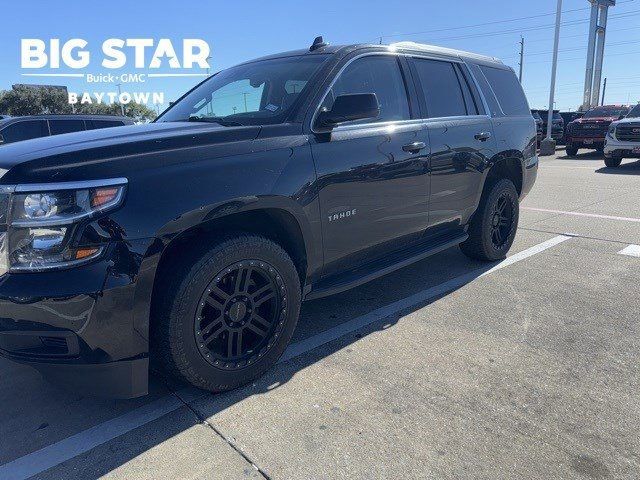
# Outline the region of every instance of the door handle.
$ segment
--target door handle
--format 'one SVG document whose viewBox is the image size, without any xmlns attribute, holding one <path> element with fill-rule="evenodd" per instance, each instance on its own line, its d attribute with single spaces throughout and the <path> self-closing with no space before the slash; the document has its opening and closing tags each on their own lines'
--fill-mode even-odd
<svg viewBox="0 0 640 480">
<path fill-rule="evenodd" d="M 489 132 L 481 132 L 476 134 L 475 133 L 474 137 L 476 140 L 484 142 L 485 141 L 491 138 L 491 133 Z"/>
<path fill-rule="evenodd" d="M 416 153 L 420 151 L 421 150 L 426 148 L 426 144 L 423 142 L 413 142 L 413 143 L 405 145 L 402 147 L 403 151 L 407 152 Z"/>
</svg>

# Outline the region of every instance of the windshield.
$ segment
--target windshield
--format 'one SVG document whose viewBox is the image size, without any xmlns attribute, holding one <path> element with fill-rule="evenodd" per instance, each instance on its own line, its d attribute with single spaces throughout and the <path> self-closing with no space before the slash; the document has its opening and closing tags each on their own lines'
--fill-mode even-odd
<svg viewBox="0 0 640 480">
<path fill-rule="evenodd" d="M 542 119 L 539 113 L 535 111 L 532 111 L 532 115 L 534 119 L 538 120 L 542 120 Z"/>
<path fill-rule="evenodd" d="M 637 104 L 629 113 L 626 118 L 640 118 L 640 104 Z"/>
<path fill-rule="evenodd" d="M 606 117 L 618 117 L 626 115 L 628 111 L 628 107 L 596 107 L 586 112 L 583 118 Z"/>
<path fill-rule="evenodd" d="M 283 120 L 296 100 L 305 89 L 308 82 L 321 65 L 330 56 L 322 54 L 315 54 L 273 59 L 254 62 L 237 66 L 220 72 L 199 86 L 179 101 L 156 121 L 160 122 L 193 121 L 212 121 L 230 125 L 259 125 L 279 122 Z"/>
</svg>

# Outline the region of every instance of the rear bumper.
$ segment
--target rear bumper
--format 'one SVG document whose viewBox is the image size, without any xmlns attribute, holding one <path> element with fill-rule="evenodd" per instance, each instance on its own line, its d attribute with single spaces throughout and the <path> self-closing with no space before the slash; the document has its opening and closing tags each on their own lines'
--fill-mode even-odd
<svg viewBox="0 0 640 480">
<path fill-rule="evenodd" d="M 35 273 L 6 274 L 0 278 L 0 355 L 16 362 L 29 365 L 40 371 L 47 380 L 85 394 L 119 398 L 130 398 L 147 394 L 148 360 L 148 323 L 137 321 L 136 281 L 146 243 L 142 242 L 118 242 L 111 245 L 103 258 L 94 263 L 73 269 Z"/>
</svg>

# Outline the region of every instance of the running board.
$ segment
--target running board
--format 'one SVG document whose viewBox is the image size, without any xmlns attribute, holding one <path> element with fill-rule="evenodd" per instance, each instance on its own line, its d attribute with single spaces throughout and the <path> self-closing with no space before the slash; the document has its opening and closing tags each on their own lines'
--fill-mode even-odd
<svg viewBox="0 0 640 480">
<path fill-rule="evenodd" d="M 455 246 L 465 241 L 468 237 L 467 232 L 454 237 L 448 236 L 438 241 L 431 241 L 427 244 L 418 245 L 392 254 L 376 262 L 368 264 L 346 273 L 330 277 L 313 286 L 310 292 L 306 294 L 305 300 L 313 300 L 342 292 L 369 282 L 390 273 L 424 259 Z"/>
</svg>

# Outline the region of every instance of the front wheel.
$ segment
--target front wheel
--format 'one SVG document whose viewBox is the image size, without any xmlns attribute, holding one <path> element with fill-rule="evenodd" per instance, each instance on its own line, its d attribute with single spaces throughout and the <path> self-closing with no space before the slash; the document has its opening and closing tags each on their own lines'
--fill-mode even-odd
<svg viewBox="0 0 640 480">
<path fill-rule="evenodd" d="M 251 235 L 241 235 L 227 239 L 214 246 L 191 265 L 183 266 L 182 272 L 177 272 L 162 293 L 152 326 L 152 352 L 162 370 L 197 387 L 214 392 L 230 390 L 250 382 L 260 376 L 277 361 L 288 345 L 298 321 L 301 301 L 300 279 L 295 266 L 288 254 L 277 244 L 265 238 Z"/>
<path fill-rule="evenodd" d="M 507 179 L 500 179 L 484 191 L 479 207 L 472 220 L 469 227 L 469 238 L 460 245 L 462 252 L 470 258 L 489 261 L 499 260 L 505 258 L 515 238 L 519 217 L 519 203 L 518 194 L 513 182 Z"/>
<path fill-rule="evenodd" d="M 570 157 L 575 157 L 578 153 L 578 148 L 573 146 L 567 145 L 566 148 L 566 154 Z"/>
<path fill-rule="evenodd" d="M 617 158 L 613 157 L 615 158 L 605 158 L 605 165 L 610 168 L 615 168 L 619 167 L 622 161 L 622 158 Z"/>
</svg>

